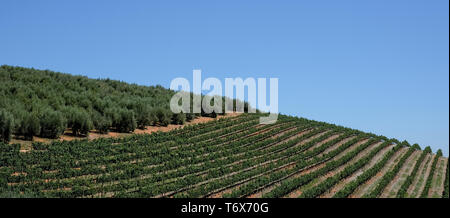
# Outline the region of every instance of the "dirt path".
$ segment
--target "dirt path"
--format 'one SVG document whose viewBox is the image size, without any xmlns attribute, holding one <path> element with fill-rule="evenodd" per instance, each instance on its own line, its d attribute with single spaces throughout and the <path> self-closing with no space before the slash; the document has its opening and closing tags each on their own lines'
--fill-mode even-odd
<svg viewBox="0 0 450 218">
<path fill-rule="evenodd" d="M 422 152 L 423 151 L 415 151 L 406 161 L 400 170 L 390 183 L 385 188 L 380 196 L 382 198 L 395 198 L 397 194 L 397 193 L 406 179 L 411 173 L 414 168 L 415 164 L 419 158 Z"/>
<path fill-rule="evenodd" d="M 344 179 L 329 190 L 322 195 L 321 194 L 320 198 L 330 198 L 332 197 L 339 191 L 349 183 L 354 180 L 360 175 L 372 167 L 382 159 L 386 153 L 387 153 L 396 145 L 390 145 L 385 148 L 384 148 L 378 153 L 377 153 L 375 157 L 371 159 L 371 161 L 360 169 L 355 172 L 350 176 Z"/>
<path fill-rule="evenodd" d="M 325 164 L 329 162 L 330 161 L 339 159 L 347 153 L 354 150 L 355 149 L 360 145 L 366 143 L 369 139 L 365 139 L 358 142 L 346 149 L 345 150 L 328 161 L 325 162 L 317 165 L 305 170 L 300 171 L 288 176 L 287 178 L 283 179 L 283 181 L 286 179 L 297 178 L 304 175 L 317 170 L 325 166 Z M 250 198 L 259 198 L 263 196 L 265 194 L 271 191 L 275 188 L 281 185 L 281 181 L 273 184 L 247 197 Z M 336 147 L 336 148 L 344 144 L 345 142 L 340 141 L 342 142 L 336 143 L 340 145 Z"/>
<path fill-rule="evenodd" d="M 439 161 L 438 161 L 435 174 L 433 177 L 432 183 L 429 194 L 428 198 L 441 198 L 444 190 L 446 170 L 448 158 L 440 157 Z"/>
<path fill-rule="evenodd" d="M 302 192 L 303 194 L 303 191 L 313 187 L 322 182 L 328 178 L 335 175 L 335 174 L 340 172 L 348 166 L 349 166 L 361 159 L 382 143 L 383 142 L 380 142 L 372 144 L 359 153 L 349 161 L 346 163 L 329 172 L 323 176 L 320 177 L 313 180 L 309 183 L 303 186 L 298 188 L 292 192 L 287 195 L 286 196 L 286 197 L 291 198 L 296 198 L 301 195 Z"/>
<path fill-rule="evenodd" d="M 420 197 L 421 193 L 425 186 L 426 181 L 430 172 L 432 163 L 435 157 L 435 155 L 430 154 L 428 160 L 425 165 L 424 168 L 420 174 L 418 176 L 420 177 L 415 178 L 415 182 L 413 183 L 408 191 L 408 197 L 412 198 L 416 198 Z"/>
<path fill-rule="evenodd" d="M 353 198 L 361 198 L 364 194 L 368 193 L 374 189 L 380 181 L 384 174 L 394 167 L 395 165 L 401 158 L 406 152 L 408 149 L 406 148 L 402 148 L 393 155 L 382 169 L 374 176 L 356 189 L 354 193 L 353 193 L 348 197 Z"/>
</svg>

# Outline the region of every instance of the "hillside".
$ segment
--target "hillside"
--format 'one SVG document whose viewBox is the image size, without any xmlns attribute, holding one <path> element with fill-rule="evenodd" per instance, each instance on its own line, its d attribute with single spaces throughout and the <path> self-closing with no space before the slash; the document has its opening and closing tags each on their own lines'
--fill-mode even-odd
<svg viewBox="0 0 450 218">
<path fill-rule="evenodd" d="M 199 116 L 216 117 L 216 114 L 196 114 L 192 113 L 186 114 L 173 114 L 169 109 L 169 102 L 174 92 L 159 86 L 142 86 L 106 79 L 91 79 L 81 76 L 76 76 L 50 71 L 2 65 L 0 69 L 0 125 L 0 141 L 9 142 L 12 138 L 30 140 L 36 137 L 56 139 L 64 134 L 79 137 L 86 137 L 89 133 L 106 134 L 111 131 L 122 133 L 131 133 L 137 129 L 145 129 L 149 126 L 167 126 L 171 124 L 181 125 L 194 119 Z"/>
<path fill-rule="evenodd" d="M 167 131 L 141 135 L 133 134 L 119 138 L 100 138 L 92 140 L 54 141 L 47 143 L 33 142 L 30 152 L 21 152 L 21 144 L 0 142 L 0 197 L 136 197 L 140 198 L 157 197 L 187 197 L 202 198 L 235 197 L 259 198 L 263 197 L 344 198 L 378 197 L 385 198 L 448 197 L 448 158 L 443 157 L 440 150 L 433 154 L 429 146 L 422 150 L 420 146 L 348 128 L 291 116 L 281 115 L 275 124 L 259 125 L 260 114 L 240 114 L 242 115 L 215 119 L 210 122 L 193 124 Z M 0 71 L 0 124 L 3 136 L 9 131 L 9 137 L 59 137 L 68 128 L 75 134 L 88 134 L 103 127 L 105 131 L 132 132 L 137 127 L 145 128 L 149 125 L 166 125 L 187 119 L 194 120 L 196 115 L 192 114 L 181 118 L 169 112 L 167 107 L 172 91 L 159 87 L 138 86 L 110 80 L 95 80 L 84 77 L 17 67 L 1 66 Z"/>
<path fill-rule="evenodd" d="M 33 151 L 25 153 L 19 152 L 20 145 L 0 145 L 1 184 L 5 196 L 64 197 L 441 197 L 445 189 L 448 194 L 448 158 L 444 158 L 441 153 L 432 154 L 428 148 L 421 152 L 416 145 L 412 146 L 382 137 L 328 124 L 293 117 L 281 116 L 279 121 L 272 125 L 258 125 L 258 115 L 244 114 L 237 117 L 221 119 L 203 124 L 190 125 L 184 128 L 168 132 L 119 138 L 56 142 L 51 144 L 33 143 Z"/>
</svg>

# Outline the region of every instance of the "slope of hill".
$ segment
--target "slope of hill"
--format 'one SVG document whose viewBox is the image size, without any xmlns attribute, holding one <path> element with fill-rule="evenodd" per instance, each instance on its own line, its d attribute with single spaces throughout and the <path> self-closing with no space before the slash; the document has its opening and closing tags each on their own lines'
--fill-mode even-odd
<svg viewBox="0 0 450 218">
<path fill-rule="evenodd" d="M 150 125 L 159 125 L 166 126 L 171 123 L 176 124 L 182 124 L 193 119 L 197 116 L 210 116 L 206 114 L 173 114 L 169 109 L 169 102 L 174 92 L 160 86 L 152 87 L 142 86 L 106 79 L 91 79 L 81 76 L 75 76 L 44 70 L 7 66 L 0 66 L 0 127 L 0 139 L 6 142 L 10 141 L 13 134 L 24 139 L 32 139 L 34 135 L 46 138 L 59 138 L 68 127 L 75 136 L 85 136 L 94 130 L 98 133 L 104 134 L 109 131 L 124 132 L 133 132 L 137 127 L 142 129 Z"/>
<path fill-rule="evenodd" d="M 428 146 L 422 151 L 419 146 L 335 125 L 290 116 L 280 115 L 276 124 L 264 125 L 259 124 L 260 114 L 244 114 L 215 120 L 210 122 L 189 125 L 169 131 L 142 135 L 132 135 L 122 138 L 100 138 L 92 140 L 54 141 L 49 144 L 33 142 L 30 152 L 21 152 L 21 145 L 0 142 L 0 197 L 185 197 L 206 198 L 229 197 L 292 197 L 312 198 L 349 197 L 401 197 L 448 197 L 448 158 L 443 157 L 440 150 L 434 154 Z M 159 117 L 154 107 L 167 105 L 172 92 L 159 87 L 144 87 L 108 80 L 96 80 L 45 71 L 14 67 L 2 66 L 0 70 L 0 125 L 1 135 L 7 133 L 41 135 L 57 131 L 52 127 L 57 126 L 58 133 L 66 128 L 80 128 L 73 133 L 83 134 L 78 121 L 92 122 L 93 128 L 99 128 L 96 118 L 107 120 L 105 130 L 120 131 L 132 131 L 123 127 L 139 123 L 140 115 Z M 162 112 L 164 118 L 176 123 L 177 118 L 168 112 Z M 149 114 L 141 113 L 140 108 L 148 108 Z M 151 124 L 158 125 L 162 122 L 155 118 Z M 121 112 L 109 113 L 113 109 Z M 21 129 L 34 130 L 29 133 Z M 34 131 L 35 124 L 40 131 Z"/>
<path fill-rule="evenodd" d="M 245 114 L 236 117 L 226 118 L 202 124 L 189 125 L 182 129 L 145 135 L 136 135 L 124 138 L 116 138 L 54 142 L 49 145 L 34 142 L 32 152 L 19 153 L 20 145 L 1 144 L 0 163 L 1 180 L 0 185 L 5 196 L 72 197 L 337 197 L 440 197 L 449 187 L 444 185 L 447 176 L 448 158 L 444 158 L 441 153 L 431 154 L 429 147 L 422 152 L 417 145 L 411 146 L 391 139 L 346 128 L 295 117 L 281 116 L 277 124 L 267 125 L 259 125 L 257 114 Z"/>
</svg>

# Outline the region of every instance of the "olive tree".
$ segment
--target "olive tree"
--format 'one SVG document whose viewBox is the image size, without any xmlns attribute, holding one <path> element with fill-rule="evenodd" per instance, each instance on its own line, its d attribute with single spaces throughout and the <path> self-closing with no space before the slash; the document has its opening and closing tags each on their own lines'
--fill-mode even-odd
<svg viewBox="0 0 450 218">
<path fill-rule="evenodd" d="M 52 110 L 53 109 L 47 109 L 42 112 L 41 120 L 41 135 L 42 137 L 51 138 L 58 138 L 63 134 L 66 127 L 66 122 L 64 117 L 61 112 Z"/>
<path fill-rule="evenodd" d="M 73 133 L 73 135 L 78 136 L 79 134 L 88 135 L 89 131 L 92 130 L 93 126 L 92 120 L 91 120 L 90 116 L 87 111 L 81 108 L 76 108 L 72 107 L 66 110 L 67 126 L 72 129 Z"/>
<path fill-rule="evenodd" d="M 98 113 L 94 113 L 93 118 L 93 123 L 94 127 L 99 133 L 104 134 L 108 133 L 110 126 L 111 128 L 112 123 L 111 119 L 105 116 L 103 116 Z"/>
<path fill-rule="evenodd" d="M 168 126 L 171 122 L 171 115 L 170 111 L 167 110 L 162 108 L 157 108 L 154 112 L 157 118 L 160 125 L 164 126 Z"/>
<path fill-rule="evenodd" d="M 22 116 L 22 118 L 17 129 L 17 134 L 24 136 L 26 140 L 32 140 L 34 135 L 39 135 L 41 131 L 41 126 L 39 116 L 37 113 L 33 112 L 31 113 L 25 112 Z"/>
<path fill-rule="evenodd" d="M 12 115 L 8 112 L 6 110 L 0 109 L 0 140 L 6 143 L 9 143 L 12 137 L 12 135 L 14 128 L 14 119 Z"/>
<path fill-rule="evenodd" d="M 186 121 L 186 115 L 181 112 L 182 113 L 174 113 L 172 117 L 172 123 L 175 124 L 179 124 L 181 125 L 185 123 Z"/>
</svg>

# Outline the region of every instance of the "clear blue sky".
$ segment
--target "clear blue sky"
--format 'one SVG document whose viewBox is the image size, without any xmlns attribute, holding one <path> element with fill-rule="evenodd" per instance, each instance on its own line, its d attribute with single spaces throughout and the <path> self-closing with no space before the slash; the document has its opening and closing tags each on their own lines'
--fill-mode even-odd
<svg viewBox="0 0 450 218">
<path fill-rule="evenodd" d="M 18 1 L 2 0 L 0 6 L 0 64 L 4 64 L 55 70 L 68 73 L 86 75 L 93 78 L 106 77 L 146 85 L 160 84 L 168 88 L 172 79 L 179 76 L 191 78 L 193 69 L 202 68 L 204 77 L 279 77 L 280 112 L 338 124 L 419 144 L 423 146 L 430 145 L 435 152 L 440 147 L 448 157 L 449 141 L 449 0 L 331 1 L 138 1 Z"/>
</svg>

